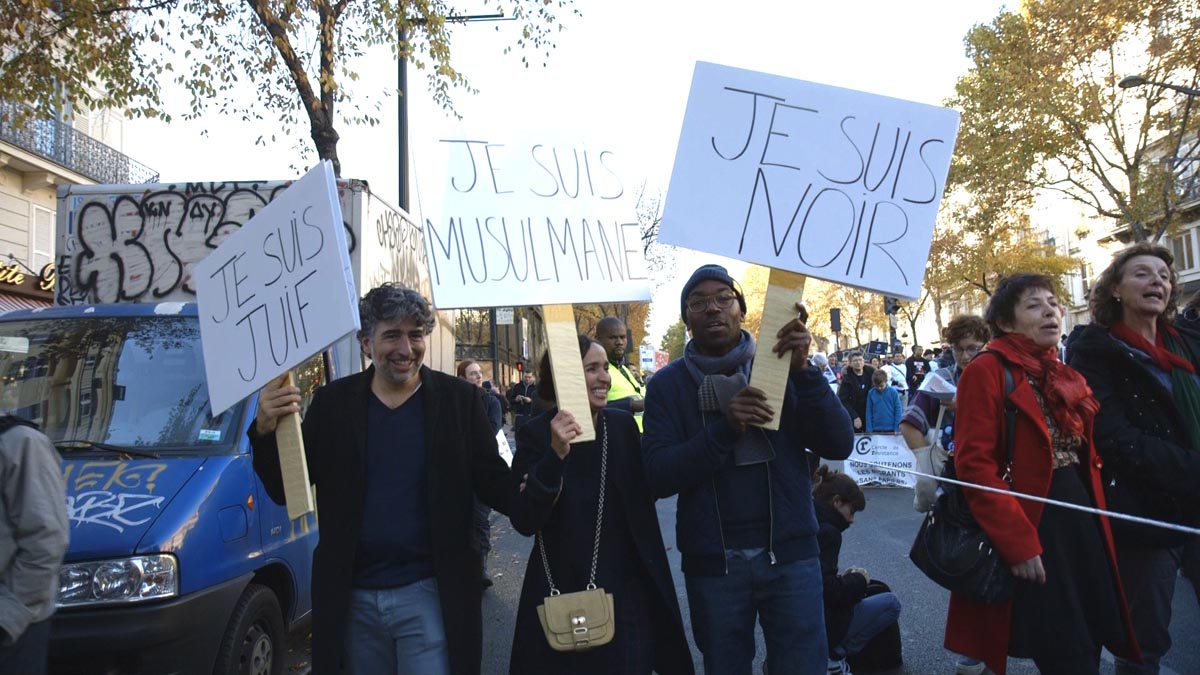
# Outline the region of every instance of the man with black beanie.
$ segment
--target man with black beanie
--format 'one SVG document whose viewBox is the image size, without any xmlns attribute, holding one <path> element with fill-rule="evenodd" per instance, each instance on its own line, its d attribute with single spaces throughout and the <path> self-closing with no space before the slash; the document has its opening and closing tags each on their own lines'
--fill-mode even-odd
<svg viewBox="0 0 1200 675">
<path fill-rule="evenodd" d="M 789 358 L 789 376 L 782 410 L 771 409 L 763 392 L 747 384 L 755 354 L 755 339 L 741 327 L 747 309 L 743 294 L 723 266 L 706 264 L 693 272 L 681 295 L 681 316 L 691 335 L 683 356 L 658 372 L 648 383 L 644 421 L 643 458 L 648 483 L 657 498 L 677 494 L 677 541 L 682 558 L 694 635 L 708 673 L 749 673 L 754 651 L 754 623 L 761 617 L 767 648 L 767 668 L 772 675 L 803 675 L 825 671 L 828 654 L 822 612 L 823 590 L 806 448 L 823 457 L 842 460 L 850 454 L 853 437 L 850 418 L 820 373 L 806 363 L 812 338 L 800 316 L 786 324 L 771 340 L 771 352 L 758 355 L 764 359 Z M 778 415 L 781 429 L 772 432 L 759 426 Z"/>
</svg>

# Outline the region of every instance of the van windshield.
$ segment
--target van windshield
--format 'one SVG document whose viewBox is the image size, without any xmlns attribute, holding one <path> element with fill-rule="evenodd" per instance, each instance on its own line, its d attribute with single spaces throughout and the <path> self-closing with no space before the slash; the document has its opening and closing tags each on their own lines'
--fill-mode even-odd
<svg viewBox="0 0 1200 675">
<path fill-rule="evenodd" d="M 198 323 L 195 317 L 140 317 L 122 316 L 0 322 L 0 414 L 14 414 L 37 422 L 52 441 L 88 441 L 112 445 L 169 450 L 210 449 L 228 451 L 234 442 L 235 430 L 244 402 L 215 417 L 211 415 Z"/>
</svg>

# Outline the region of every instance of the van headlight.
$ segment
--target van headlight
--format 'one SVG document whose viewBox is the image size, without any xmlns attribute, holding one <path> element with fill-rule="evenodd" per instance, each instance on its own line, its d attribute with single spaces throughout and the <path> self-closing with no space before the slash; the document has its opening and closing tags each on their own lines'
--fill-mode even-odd
<svg viewBox="0 0 1200 675">
<path fill-rule="evenodd" d="M 60 568 L 57 607 L 128 603 L 173 597 L 178 595 L 178 571 L 176 557 L 167 553 L 93 562 L 65 563 Z"/>
</svg>

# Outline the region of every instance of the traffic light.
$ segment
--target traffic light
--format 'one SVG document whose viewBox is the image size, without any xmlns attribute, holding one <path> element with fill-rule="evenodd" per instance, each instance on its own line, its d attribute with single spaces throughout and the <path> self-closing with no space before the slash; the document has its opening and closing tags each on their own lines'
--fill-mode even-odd
<svg viewBox="0 0 1200 675">
<path fill-rule="evenodd" d="M 518 360 L 516 364 L 516 368 L 518 372 L 523 372 L 524 370 L 524 361 L 522 360 Z"/>
<path fill-rule="evenodd" d="M 891 296 L 884 296 L 884 310 L 886 315 L 895 315 L 899 309 L 899 299 Z"/>
</svg>

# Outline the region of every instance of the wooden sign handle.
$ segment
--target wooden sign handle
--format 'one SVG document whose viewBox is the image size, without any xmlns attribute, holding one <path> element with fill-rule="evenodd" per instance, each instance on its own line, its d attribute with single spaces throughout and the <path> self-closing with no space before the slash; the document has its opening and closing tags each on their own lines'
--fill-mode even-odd
<svg viewBox="0 0 1200 675">
<path fill-rule="evenodd" d="M 301 419 L 299 413 L 290 413 L 279 418 L 275 434 L 289 519 L 295 520 L 314 510 L 312 495 L 301 428 Z M 293 375 L 289 370 L 284 377 L 284 386 L 293 385 Z"/>
<path fill-rule="evenodd" d="M 543 312 L 555 394 L 558 409 L 572 412 L 584 432 L 572 440 L 572 444 L 594 440 L 596 436 L 591 414 L 586 383 L 579 351 L 578 336 L 572 305 L 543 305 Z"/>
<path fill-rule="evenodd" d="M 790 352 L 779 358 L 772 351 L 777 340 L 776 335 L 781 328 L 797 316 L 795 304 L 802 301 L 806 276 L 801 274 L 771 267 L 756 348 L 756 354 L 749 382 L 767 396 L 767 404 L 777 413 L 770 421 L 758 426 L 776 431 L 780 424 L 790 365 Z"/>
</svg>

